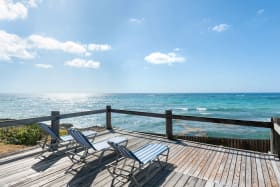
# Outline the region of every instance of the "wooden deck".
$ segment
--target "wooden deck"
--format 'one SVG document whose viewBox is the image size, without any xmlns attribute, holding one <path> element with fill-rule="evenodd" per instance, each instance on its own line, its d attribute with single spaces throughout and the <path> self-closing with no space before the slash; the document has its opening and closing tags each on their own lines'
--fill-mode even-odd
<svg viewBox="0 0 280 187">
<path fill-rule="evenodd" d="M 159 142 L 168 145 L 170 148 L 169 160 L 166 168 L 154 173 L 144 186 L 208 186 L 206 187 L 215 186 L 280 186 L 280 162 L 278 158 L 271 155 L 255 152 L 243 151 L 222 147 L 203 144 L 187 141 L 174 141 L 168 140 L 162 137 L 127 131 L 115 130 L 114 132 L 104 131 L 100 133 L 96 140 L 101 140 L 118 135 L 127 137 L 129 141 L 128 145 L 130 149 L 134 149 L 144 144 L 151 142 Z M 77 164 L 73 165 L 69 158 L 63 154 L 45 154 L 46 158 L 37 157 L 40 148 L 34 149 L 0 158 L 0 186 L 24 186 L 28 187 L 37 186 L 101 186 L 111 186 L 112 178 L 104 167 L 97 167 L 97 161 L 95 157 L 89 157 L 86 164 Z M 108 151 L 103 160 L 102 166 L 113 161 L 115 156 Z M 125 186 L 133 186 L 133 184 L 125 184 Z M 120 187 L 120 184 L 115 185 Z"/>
</svg>

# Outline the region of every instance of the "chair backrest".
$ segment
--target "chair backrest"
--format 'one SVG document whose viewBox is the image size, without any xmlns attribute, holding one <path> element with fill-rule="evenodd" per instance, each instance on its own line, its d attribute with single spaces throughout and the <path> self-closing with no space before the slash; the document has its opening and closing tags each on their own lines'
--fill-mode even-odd
<svg viewBox="0 0 280 187">
<path fill-rule="evenodd" d="M 120 154 L 124 157 L 132 159 L 141 163 L 141 161 L 137 158 L 135 154 L 124 146 L 119 144 L 113 143 L 115 142 L 108 141 L 107 143 Z"/>
<path fill-rule="evenodd" d="M 54 139 L 61 140 L 61 139 L 49 126 L 44 123 L 40 123 L 38 124 L 42 130 L 48 134 Z"/>
<path fill-rule="evenodd" d="M 94 146 L 90 143 L 87 137 L 83 135 L 80 131 L 74 128 L 70 128 L 68 131 L 69 133 L 81 146 L 89 148 L 93 148 L 95 150 Z"/>
</svg>

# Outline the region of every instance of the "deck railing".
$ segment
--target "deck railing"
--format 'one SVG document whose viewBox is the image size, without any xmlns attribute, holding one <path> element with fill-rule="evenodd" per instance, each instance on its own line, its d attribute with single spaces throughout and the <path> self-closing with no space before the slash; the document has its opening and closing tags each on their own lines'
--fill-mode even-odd
<svg viewBox="0 0 280 187">
<path fill-rule="evenodd" d="M 271 122 L 259 121 L 240 120 L 230 119 L 216 118 L 204 117 L 181 115 L 176 115 L 172 114 L 172 110 L 166 110 L 164 114 L 160 113 L 145 112 L 139 111 L 124 110 L 116 109 L 112 109 L 111 106 L 106 106 L 106 109 L 94 110 L 90 111 L 78 112 L 74 113 L 62 114 L 58 111 L 52 111 L 50 116 L 47 116 L 32 118 L 16 120 L 12 120 L 0 122 L 0 128 L 3 127 L 22 125 L 47 121 L 51 121 L 51 126 L 56 133 L 59 134 L 60 123 L 60 119 L 63 119 L 97 114 L 106 113 L 106 129 L 112 129 L 111 117 L 111 113 L 115 113 L 122 114 L 142 116 L 149 117 L 161 118 L 165 119 L 166 138 L 170 139 L 174 139 L 173 131 L 173 127 L 172 120 L 176 119 L 179 120 L 195 121 L 202 122 L 207 122 L 219 124 L 227 124 L 243 126 L 249 126 L 254 127 L 267 128 L 271 129 L 270 150 L 272 153 L 280 155 L 280 118 L 271 118 Z"/>
</svg>

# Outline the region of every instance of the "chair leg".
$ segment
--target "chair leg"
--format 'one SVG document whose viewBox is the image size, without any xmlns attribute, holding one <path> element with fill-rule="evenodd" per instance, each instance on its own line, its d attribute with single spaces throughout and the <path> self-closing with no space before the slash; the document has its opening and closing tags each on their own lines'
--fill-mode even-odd
<svg viewBox="0 0 280 187">
<path fill-rule="evenodd" d="M 88 153 L 88 149 L 85 148 L 83 155 L 82 154 L 81 158 L 84 159 L 87 157 Z"/>
<path fill-rule="evenodd" d="M 163 165 L 162 165 L 160 160 L 158 156 L 157 159 L 156 159 L 161 168 L 163 168 Z"/>
<path fill-rule="evenodd" d="M 131 180 L 132 181 L 133 181 L 135 185 L 135 186 L 140 187 L 141 187 L 141 186 L 137 180 L 136 179 L 134 175 L 135 174 L 131 174 L 131 178 L 130 176 Z"/>
<path fill-rule="evenodd" d="M 166 154 L 165 167 L 167 164 L 167 163 L 169 156 L 169 147 Z"/>
<path fill-rule="evenodd" d="M 150 174 L 151 168 L 153 162 L 150 162 L 147 167 L 146 170 L 147 170 L 145 174 L 145 180 L 147 180 Z"/>
<path fill-rule="evenodd" d="M 42 149 L 44 150 L 45 147 L 47 142 L 48 137 L 45 137 L 44 141 L 43 142 Z"/>
<path fill-rule="evenodd" d="M 105 151 L 106 150 L 102 151 L 99 157 L 98 162 L 98 166 L 100 166 L 102 162 L 103 157 L 105 152 Z"/>
</svg>

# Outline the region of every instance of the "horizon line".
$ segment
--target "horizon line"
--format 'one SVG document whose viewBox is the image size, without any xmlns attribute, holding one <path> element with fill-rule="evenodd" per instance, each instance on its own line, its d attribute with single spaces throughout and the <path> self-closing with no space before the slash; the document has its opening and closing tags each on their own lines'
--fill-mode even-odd
<svg viewBox="0 0 280 187">
<path fill-rule="evenodd" d="M 33 95 L 40 94 L 98 94 L 96 95 L 101 94 L 280 94 L 280 92 L 278 91 L 259 92 L 244 91 L 228 92 L 224 91 L 226 92 L 220 91 L 222 92 L 216 91 L 218 92 L 183 92 L 185 91 L 179 92 L 152 92 L 136 92 L 132 91 L 124 92 L 89 92 L 91 91 L 85 92 L 78 92 L 80 91 L 75 92 L 69 91 L 71 92 L 65 92 L 61 91 L 63 92 L 0 92 L 0 94 L 31 94 L 29 95 L 35 94 Z"/>
</svg>

